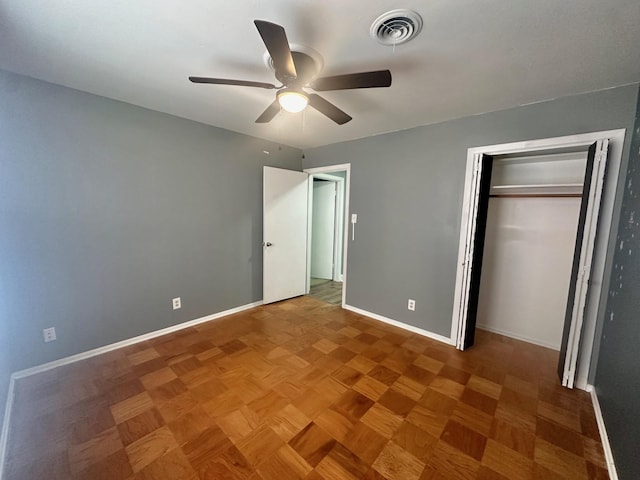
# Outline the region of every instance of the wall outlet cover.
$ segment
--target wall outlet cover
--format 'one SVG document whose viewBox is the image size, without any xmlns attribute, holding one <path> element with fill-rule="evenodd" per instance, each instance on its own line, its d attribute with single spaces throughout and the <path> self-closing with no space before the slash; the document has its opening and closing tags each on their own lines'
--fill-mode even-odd
<svg viewBox="0 0 640 480">
<path fill-rule="evenodd" d="M 181 307 L 181 297 L 177 297 L 172 300 L 172 305 L 174 310 L 182 308 Z"/>
<path fill-rule="evenodd" d="M 45 343 L 52 342 L 50 341 L 55 341 L 57 338 L 56 334 L 55 327 L 51 327 L 49 328 L 43 329 L 43 338 Z"/>
<path fill-rule="evenodd" d="M 416 305 L 416 304 L 415 300 L 411 299 L 408 299 L 408 303 L 407 306 L 408 310 L 413 311 L 415 311 Z"/>
</svg>

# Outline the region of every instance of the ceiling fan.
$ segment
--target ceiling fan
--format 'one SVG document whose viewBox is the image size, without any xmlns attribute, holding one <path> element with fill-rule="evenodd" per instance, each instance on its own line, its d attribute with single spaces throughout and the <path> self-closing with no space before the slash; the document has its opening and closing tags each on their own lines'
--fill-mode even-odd
<svg viewBox="0 0 640 480">
<path fill-rule="evenodd" d="M 291 50 L 283 26 L 261 20 L 253 20 L 270 56 L 275 72 L 275 76 L 283 85 L 278 86 L 268 83 L 240 80 L 190 76 L 189 80 L 194 83 L 200 83 L 245 86 L 277 90 L 276 100 L 256 119 L 255 123 L 266 123 L 272 120 L 279 111 L 281 107 L 290 112 L 298 112 L 304 110 L 308 104 L 341 126 L 353 118 L 322 97 L 314 93 L 308 93 L 303 89 L 308 88 L 317 91 L 325 91 L 381 87 L 389 87 L 392 80 L 390 70 L 372 71 L 317 78 L 313 78 L 316 73 L 317 65 L 311 56 L 305 53 Z"/>
</svg>

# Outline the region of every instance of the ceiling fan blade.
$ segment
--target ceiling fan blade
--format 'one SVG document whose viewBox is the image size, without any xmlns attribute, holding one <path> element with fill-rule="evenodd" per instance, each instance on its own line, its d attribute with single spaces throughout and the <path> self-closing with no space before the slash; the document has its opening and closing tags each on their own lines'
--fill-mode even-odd
<svg viewBox="0 0 640 480">
<path fill-rule="evenodd" d="M 297 74 L 285 30 L 282 26 L 269 22 L 261 20 L 254 20 L 254 23 L 259 32 L 266 47 L 272 59 L 276 71 L 285 77 L 293 79 L 297 78 Z"/>
<path fill-rule="evenodd" d="M 267 108 L 255 121 L 255 123 L 268 123 L 274 118 L 276 114 L 280 112 L 280 105 L 277 99 L 272 103 Z"/>
<path fill-rule="evenodd" d="M 249 81 L 217 78 L 201 77 L 190 76 L 189 80 L 194 83 L 213 84 L 227 85 L 246 86 L 262 88 L 267 89 L 276 89 L 276 86 L 268 83 Z"/>
<path fill-rule="evenodd" d="M 317 91 L 325 91 L 351 89 L 385 87 L 389 87 L 393 81 L 389 70 L 381 70 L 379 71 L 373 71 L 334 76 L 318 78 L 311 83 L 311 88 Z"/>
<path fill-rule="evenodd" d="M 353 118 L 343 111 L 317 94 L 309 94 L 309 105 L 325 115 L 335 122 L 340 125 L 344 124 L 350 121 Z"/>
</svg>

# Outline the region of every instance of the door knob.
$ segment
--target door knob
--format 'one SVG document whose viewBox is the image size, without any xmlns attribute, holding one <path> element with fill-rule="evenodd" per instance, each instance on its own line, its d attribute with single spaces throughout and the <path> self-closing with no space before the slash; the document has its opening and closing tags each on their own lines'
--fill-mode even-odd
<svg viewBox="0 0 640 480">
<path fill-rule="evenodd" d="M 273 245 L 272 244 L 271 242 L 263 242 L 263 246 L 269 247 Z"/>
</svg>

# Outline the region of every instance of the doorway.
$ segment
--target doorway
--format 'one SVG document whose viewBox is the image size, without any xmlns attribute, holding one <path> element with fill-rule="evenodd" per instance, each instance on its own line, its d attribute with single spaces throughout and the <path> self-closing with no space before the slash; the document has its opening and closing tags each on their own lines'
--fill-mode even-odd
<svg viewBox="0 0 640 480">
<path fill-rule="evenodd" d="M 347 241 L 349 230 L 346 213 L 349 208 L 350 163 L 310 169 L 303 172 L 263 166 L 263 303 L 268 304 L 310 293 L 311 283 L 311 249 L 312 225 L 310 219 L 312 215 L 313 190 L 311 187 L 314 177 L 337 182 L 335 218 L 336 227 L 333 233 L 334 237 L 332 280 L 341 291 L 333 295 L 340 306 L 345 306 L 347 273 Z"/>
<path fill-rule="evenodd" d="M 337 305 L 341 304 L 342 281 L 341 276 L 342 267 L 338 259 L 341 255 L 342 239 L 338 232 L 342 219 L 343 213 L 338 204 L 338 192 L 343 188 L 342 177 L 326 174 L 318 174 L 311 177 L 311 214 L 309 220 L 311 224 L 311 230 L 309 282 L 309 295 L 325 302 Z"/>
<path fill-rule="evenodd" d="M 473 344 L 476 316 L 478 310 L 479 290 L 492 169 L 495 157 L 503 155 L 521 155 L 541 153 L 562 153 L 589 150 L 584 187 L 585 191 L 582 204 L 573 267 L 566 312 L 567 323 L 564 330 L 562 346 L 564 350 L 560 355 L 563 385 L 572 388 L 575 382 L 579 388 L 586 388 L 594 336 L 602 293 L 602 284 L 605 278 L 606 256 L 609 243 L 615 197 L 625 130 L 617 130 L 532 141 L 473 148 L 468 151 L 467 172 L 461 224 L 461 233 L 452 325 L 452 337 L 459 349 L 464 349 Z M 606 181 L 604 175 L 608 163 L 608 171 Z M 532 187 L 548 187 L 543 183 Z M 611 146 L 608 158 L 607 146 Z M 599 241 L 595 242 L 597 232 Z"/>
<path fill-rule="evenodd" d="M 346 164 L 304 170 L 309 174 L 309 192 L 308 209 L 309 213 L 308 230 L 307 283 L 307 294 L 332 305 L 343 305 L 346 294 L 346 254 L 348 227 L 347 223 L 348 197 L 350 166 Z"/>
</svg>

